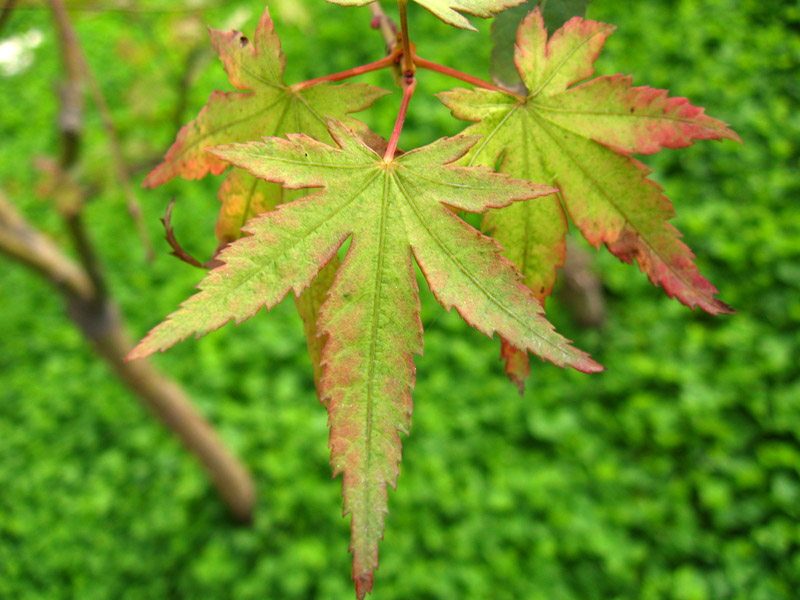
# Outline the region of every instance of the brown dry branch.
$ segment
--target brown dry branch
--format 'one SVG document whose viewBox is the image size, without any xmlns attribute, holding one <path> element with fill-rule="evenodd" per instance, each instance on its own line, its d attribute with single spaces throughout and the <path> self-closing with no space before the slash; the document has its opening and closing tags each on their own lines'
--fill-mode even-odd
<svg viewBox="0 0 800 600">
<path fill-rule="evenodd" d="M 368 5 L 374 19 L 377 20 L 378 27 L 385 41 L 387 54 L 391 53 L 397 41 L 397 26 L 387 15 L 383 10 L 379 2 L 376 1 Z"/>
<path fill-rule="evenodd" d="M 565 260 L 563 267 L 563 283 L 559 295 L 561 299 L 566 305 L 579 325 L 586 328 L 597 328 L 602 326 L 605 320 L 606 310 L 602 279 L 596 272 L 594 268 L 594 258 L 589 251 L 569 240 Z"/>
</svg>

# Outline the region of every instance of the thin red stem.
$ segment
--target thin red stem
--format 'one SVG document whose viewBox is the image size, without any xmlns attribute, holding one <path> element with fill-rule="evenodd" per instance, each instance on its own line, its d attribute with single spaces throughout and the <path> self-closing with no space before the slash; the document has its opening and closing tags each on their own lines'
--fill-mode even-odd
<svg viewBox="0 0 800 600">
<path fill-rule="evenodd" d="M 412 78 L 404 80 L 403 97 L 400 109 L 390 140 L 386 151 L 384 155 L 384 161 L 389 161 L 393 160 L 405 119 L 410 99 L 413 94 L 416 87 L 416 79 Z"/>
<path fill-rule="evenodd" d="M 522 100 L 521 96 L 499 86 L 462 72 L 421 58 L 415 55 L 413 59 L 417 66 L 455 78 L 478 87 L 494 91 L 502 92 Z"/>
<path fill-rule="evenodd" d="M 320 77 L 295 84 L 290 88 L 294 91 L 299 91 L 318 84 L 326 82 L 335 82 L 350 78 L 366 73 L 391 66 L 396 63 L 399 54 L 393 53 L 377 61 L 341 72 Z"/>
</svg>

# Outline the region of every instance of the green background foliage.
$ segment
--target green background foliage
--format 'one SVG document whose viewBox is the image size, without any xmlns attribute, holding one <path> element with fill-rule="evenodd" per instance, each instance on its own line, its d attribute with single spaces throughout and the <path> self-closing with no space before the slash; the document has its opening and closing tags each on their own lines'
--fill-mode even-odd
<svg viewBox="0 0 800 600">
<path fill-rule="evenodd" d="M 705 144 L 644 159 L 677 207 L 677 224 L 704 272 L 739 314 L 714 318 L 685 308 L 652 287 L 643 275 L 605 253 L 596 254 L 609 312 L 602 329 L 579 329 L 557 295 L 547 305 L 555 326 L 608 368 L 593 377 L 536 363 L 524 398 L 503 378 L 497 340 L 488 340 L 439 307 L 423 288 L 424 357 L 419 358 L 412 437 L 406 438 L 398 490 L 391 493 L 375 598 L 767 600 L 795 597 L 800 581 L 800 230 L 798 158 L 800 154 L 800 10 L 794 3 L 722 0 L 643 2 L 594 0 L 587 16 L 619 25 L 598 64 L 600 74 L 633 73 L 635 83 L 670 89 L 734 126 L 746 144 Z M 301 326 L 290 303 L 196 342 L 182 344 L 156 360 L 185 385 L 199 407 L 253 471 L 260 491 L 255 523 L 249 528 L 233 524 L 198 466 L 93 356 L 45 282 L 0 256 L 0 597 L 42 599 L 249 598 L 350 598 L 347 522 L 341 519 L 340 481 L 330 481 L 325 410 L 317 403 Z M 263 6 L 244 0 L 202 10 L 196 22 L 183 10 L 93 10 L 91 1 L 75 14 L 80 36 L 112 109 L 138 180 L 174 137 L 178 81 L 189 51 L 206 43 L 200 22 L 223 28 L 235 15 L 249 35 Z M 141 335 L 187 296 L 201 273 L 171 258 L 160 241 L 156 261 L 146 265 L 113 175 L 98 115 L 88 110 L 82 177 L 95 194 L 86 214 L 116 295 L 136 335 Z M 38 196 L 34 156 L 58 153 L 56 90 L 61 68 L 48 12 L 26 4 L 7 23 L 3 38 L 39 28 L 45 36 L 30 69 L 0 79 L 0 182 L 28 216 L 58 240 L 67 240 L 48 200 Z M 285 0 L 271 6 L 288 58 L 287 82 L 299 81 L 379 58 L 384 42 L 368 28 L 369 11 Z M 210 178 L 140 193 L 151 234 L 160 238 L 158 219 L 171 196 L 177 197 L 174 225 L 190 251 L 205 257 L 212 251 L 218 181 Z M 421 56 L 488 78 L 489 22 L 476 21 L 482 34 L 455 31 L 413 6 L 410 24 Z M 439 75 L 423 72 L 400 146 L 410 148 L 463 128 L 431 95 L 456 85 Z M 184 120 L 193 117 L 213 88 L 230 89 L 215 57 L 190 88 Z M 363 117 L 377 132 L 388 136 L 400 96 L 395 92 Z M 393 89 L 390 74 L 377 72 L 363 80 Z"/>
</svg>

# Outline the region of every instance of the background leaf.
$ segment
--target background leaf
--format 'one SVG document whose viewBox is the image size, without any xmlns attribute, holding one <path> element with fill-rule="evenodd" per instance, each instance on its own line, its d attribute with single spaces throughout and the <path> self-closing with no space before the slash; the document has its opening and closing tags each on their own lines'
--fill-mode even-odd
<svg viewBox="0 0 800 600">
<path fill-rule="evenodd" d="M 550 33 L 554 32 L 570 19 L 575 16 L 584 17 L 588 6 L 591 0 L 528 0 L 523 3 L 507 10 L 496 16 L 493 20 L 491 31 L 492 46 L 490 71 L 493 79 L 504 87 L 521 91 L 525 90 L 514 63 L 514 46 L 519 25 L 528 13 L 538 6 L 542 10 L 545 26 Z"/>
<path fill-rule="evenodd" d="M 629 156 L 635 152 L 652 154 L 663 148 L 684 148 L 697 139 L 740 139 L 723 123 L 705 115 L 703 109 L 692 106 L 685 98 L 668 98 L 666 91 L 633 87 L 630 76 L 602 77 L 574 86 L 594 74 L 594 61 L 614 28 L 604 23 L 574 18 L 548 38 L 541 12 L 537 7 L 519 26 L 514 61 L 528 96 L 485 90 L 447 92 L 439 96 L 458 118 L 479 122 L 466 130 L 483 136 L 463 164 L 493 166 L 510 175 L 557 186 L 561 197 L 546 203 L 522 205 L 488 214 L 483 223 L 506 249 L 507 256 L 521 266 L 525 281 L 542 299 L 550 293 L 555 279 L 555 268 L 563 264 L 568 215 L 592 246 L 598 247 L 605 242 L 610 251 L 627 263 L 635 259 L 653 283 L 691 308 L 698 306 L 711 313 L 731 312 L 728 306 L 713 297 L 718 291 L 696 270 L 693 253 L 680 241 L 680 233 L 667 222 L 674 214 L 671 203 L 647 176 L 651 171 Z M 526 372 L 526 362 L 504 344 L 502 354 L 512 381 L 519 382 Z"/>
</svg>

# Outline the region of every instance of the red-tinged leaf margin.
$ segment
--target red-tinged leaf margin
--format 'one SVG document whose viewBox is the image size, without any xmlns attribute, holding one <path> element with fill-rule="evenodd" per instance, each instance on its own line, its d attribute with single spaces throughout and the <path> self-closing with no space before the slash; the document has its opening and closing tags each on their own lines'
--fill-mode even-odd
<svg viewBox="0 0 800 600">
<path fill-rule="evenodd" d="M 611 161 L 620 169 L 632 189 L 640 189 L 650 211 L 665 221 L 674 216 L 671 205 L 655 184 L 646 178 L 650 171 L 629 156 L 632 152 L 652 153 L 663 147 L 677 148 L 689 145 L 696 139 L 740 139 L 725 124 L 706 116 L 702 108 L 692 107 L 685 98 L 668 98 L 665 91 L 648 88 L 633 88 L 627 76 L 601 77 L 574 87 L 568 87 L 594 74 L 593 62 L 613 28 L 600 23 L 574 18 L 547 40 L 540 12 L 536 10 L 525 19 L 519 30 L 516 59 L 520 74 L 533 91 L 522 105 L 506 100 L 508 110 L 525 110 L 542 130 L 541 139 L 548 138 L 552 147 L 541 150 L 552 172 L 557 173 L 566 208 L 587 239 L 596 247 L 605 242 L 614 253 L 627 262 L 637 257 L 654 283 L 662 285 L 669 295 L 677 297 L 690 307 L 699 306 L 713 314 L 730 311 L 728 307 L 713 297 L 712 286 L 703 283 L 692 262 L 693 255 L 676 239 L 680 236 L 672 226 L 665 225 L 651 234 L 674 249 L 665 251 L 675 262 L 666 262 L 666 270 L 656 263 L 663 262 L 653 250 L 657 245 L 648 246 L 645 230 L 636 227 L 625 212 L 621 212 L 627 227 L 604 229 L 598 225 L 611 226 L 582 197 L 568 171 L 570 165 L 556 164 L 552 150 L 570 160 L 573 170 L 579 169 L 613 210 L 620 210 L 603 186 L 609 182 L 607 173 L 597 173 L 594 181 L 591 166 L 584 166 L 568 144 L 570 138 L 592 153 L 593 165 Z M 475 121 L 482 121 L 480 101 L 489 107 L 497 92 L 455 92 L 440 95 L 457 117 Z M 497 140 L 497 129 L 484 132 L 479 124 L 468 129 L 470 133 L 490 134 Z M 490 160 L 503 151 L 508 157 L 513 147 L 494 147 Z M 599 96 L 598 108 L 580 109 Z M 697 287 L 698 293 L 681 292 L 681 287 Z M 668 276 L 669 264 L 674 264 L 675 276 Z M 479 104 L 469 105 L 469 95 L 477 98 Z M 611 128 L 612 123 L 626 126 Z M 517 174 L 500 166 L 502 171 Z M 575 62 L 582 55 L 582 62 Z"/>
<path fill-rule="evenodd" d="M 524 394 L 525 384 L 530 374 L 530 363 L 527 351 L 520 350 L 501 337 L 501 351 L 500 358 L 504 363 L 504 370 L 508 378 L 518 389 L 521 396 Z"/>
<path fill-rule="evenodd" d="M 155 187 L 176 176 L 192 179 L 201 178 L 210 173 L 220 175 L 230 164 L 203 150 L 205 146 L 247 141 L 251 136 L 239 126 L 227 129 L 241 121 L 251 121 L 262 134 L 280 135 L 291 131 L 290 126 L 300 127 L 307 134 L 325 141 L 329 140 L 323 114 L 342 118 L 371 144 L 380 144 L 384 141 L 360 122 L 344 115 L 368 108 L 376 99 L 389 92 L 358 83 L 337 85 L 325 82 L 303 89 L 287 86 L 283 80 L 286 60 L 268 8 L 264 8 L 251 41 L 240 32 L 208 29 L 212 44 L 218 53 L 235 92 L 215 91 L 196 119 L 183 126 L 161 164 L 145 178 L 144 187 Z M 234 168 L 230 171 L 218 194 L 221 205 L 216 230 L 219 241 L 218 253 L 227 244 L 243 235 L 241 228 L 249 219 L 269 210 L 298 194 L 285 195 L 280 185 L 259 180 Z M 318 390 L 321 374 L 320 359 L 324 339 L 316 335 L 316 321 L 318 309 L 325 297 L 338 261 L 334 256 L 329 270 L 324 270 L 295 301 L 303 323 Z"/>
<path fill-rule="evenodd" d="M 635 260 L 655 285 L 663 287 L 668 295 L 693 308 L 698 306 L 712 314 L 734 312 L 714 296 L 718 292 L 697 270 L 692 252 L 680 241 L 680 233 L 666 221 L 675 216 L 670 202 L 661 192 L 661 188 L 647 178 L 650 171 L 629 155 L 634 153 L 651 154 L 663 148 L 682 148 L 699 139 L 741 139 L 723 123 L 706 115 L 704 109 L 692 106 L 684 97 L 669 98 L 666 91 L 643 87 L 633 87 L 629 76 L 600 77 L 575 86 L 595 74 L 593 64 L 614 26 L 575 17 L 548 39 L 538 8 L 524 20 L 518 31 L 514 58 L 520 75 L 531 93 L 521 104 L 510 95 L 480 90 L 456 90 L 439 96 L 458 118 L 479 122 L 465 132 L 481 134 L 499 145 L 498 129 L 482 130 L 481 123 L 495 111 L 498 116 L 520 110 L 531 115 L 531 123 L 540 126 L 541 132 L 532 138 L 553 177 L 540 181 L 558 186 L 566 210 L 592 246 L 604 244 L 625 263 Z M 579 140 L 592 154 L 587 164 L 603 165 L 603 160 L 612 161 L 631 188 L 641 190 L 642 207 L 632 222 L 631 204 L 617 204 L 620 190 L 607 173 L 598 172 L 593 181 L 591 167 L 583 167 L 566 142 L 570 139 Z M 501 171 L 524 179 L 526 174 L 507 168 L 514 144 L 492 146 L 490 154 L 476 163 L 477 153 L 465 164 L 493 164 L 502 156 Z M 584 198 L 588 186 L 575 184 L 581 176 L 597 188 L 585 198 L 600 198 L 623 218 L 603 218 L 597 207 Z M 493 115 L 492 122 L 510 127 L 505 118 Z M 574 177 L 569 174 L 576 166 L 584 171 Z M 514 355 L 503 347 L 503 357 Z M 511 374 L 518 379 L 520 370 Z M 502 231 L 494 232 L 502 240 Z"/>
</svg>

